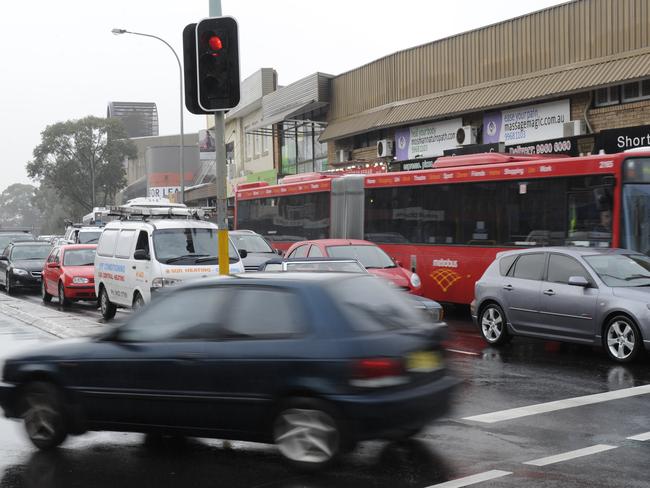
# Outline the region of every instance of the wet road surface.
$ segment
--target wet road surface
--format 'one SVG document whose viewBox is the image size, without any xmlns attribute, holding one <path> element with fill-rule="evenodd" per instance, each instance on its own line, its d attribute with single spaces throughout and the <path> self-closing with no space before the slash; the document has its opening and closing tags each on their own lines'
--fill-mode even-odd
<svg viewBox="0 0 650 488">
<path fill-rule="evenodd" d="M 199 440 L 148 442 L 140 434 L 94 433 L 70 439 L 56 452 L 39 453 L 27 442 L 18 423 L 0 418 L 0 487 L 183 487 L 280 487 L 284 488 L 369 487 L 430 487 L 445 483 L 442 487 L 467 486 L 490 487 L 646 487 L 650 485 L 650 433 L 649 409 L 650 400 L 650 362 L 647 358 L 626 367 L 609 362 L 603 351 L 595 348 L 517 338 L 503 348 L 487 347 L 462 312 L 450 316 L 449 361 L 456 375 L 465 380 L 457 393 L 454 408 L 446 417 L 432 424 L 414 440 L 405 443 L 367 442 L 327 471 L 307 475 L 289 469 L 272 446 L 246 443 Z M 20 348 L 55 338 L 0 314 L 0 357 Z M 98 317 L 98 311 L 75 305 L 67 313 Z M 509 409 L 534 406 L 513 412 Z"/>
</svg>

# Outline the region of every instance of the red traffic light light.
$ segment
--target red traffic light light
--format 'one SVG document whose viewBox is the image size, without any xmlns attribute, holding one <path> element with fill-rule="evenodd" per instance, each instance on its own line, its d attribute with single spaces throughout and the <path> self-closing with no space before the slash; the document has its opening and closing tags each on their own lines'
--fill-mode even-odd
<svg viewBox="0 0 650 488">
<path fill-rule="evenodd" d="M 218 51 L 222 49 L 223 45 L 222 41 L 220 37 L 216 35 L 214 35 L 209 37 L 208 43 L 210 47 L 213 51 Z"/>
</svg>

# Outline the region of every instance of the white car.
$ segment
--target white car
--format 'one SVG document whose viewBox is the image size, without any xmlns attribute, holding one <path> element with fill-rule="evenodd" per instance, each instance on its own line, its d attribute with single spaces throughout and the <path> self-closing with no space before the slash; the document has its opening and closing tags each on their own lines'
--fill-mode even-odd
<svg viewBox="0 0 650 488">
<path fill-rule="evenodd" d="M 186 280 L 218 276 L 218 249 L 217 226 L 210 222 L 186 219 L 155 219 L 110 221 L 104 228 L 98 244 L 95 260 L 95 289 L 104 319 L 110 319 L 115 315 L 117 307 L 137 308 L 149 302 L 157 289 L 178 284 Z M 229 247 L 229 273 L 244 273 L 244 267 L 239 253 L 230 240 Z"/>
</svg>

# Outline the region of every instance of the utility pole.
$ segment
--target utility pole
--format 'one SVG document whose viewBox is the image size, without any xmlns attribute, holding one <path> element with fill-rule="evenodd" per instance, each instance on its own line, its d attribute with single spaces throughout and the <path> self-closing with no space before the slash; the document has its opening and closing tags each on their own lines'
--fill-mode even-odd
<svg viewBox="0 0 650 488">
<path fill-rule="evenodd" d="M 225 124 L 223 111 L 217 111 L 214 115 L 215 147 L 216 147 L 216 183 L 218 239 L 219 275 L 229 275 L 229 255 L 228 250 L 229 246 L 228 231 L 227 204 L 227 173 L 225 143 Z M 209 0 L 209 17 L 222 17 L 221 0 Z"/>
</svg>

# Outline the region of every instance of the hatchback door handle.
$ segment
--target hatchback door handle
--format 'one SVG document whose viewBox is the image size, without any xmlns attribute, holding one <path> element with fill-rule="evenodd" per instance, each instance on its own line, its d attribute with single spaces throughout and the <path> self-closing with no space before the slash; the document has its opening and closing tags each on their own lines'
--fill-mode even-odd
<svg viewBox="0 0 650 488">
<path fill-rule="evenodd" d="M 550 296 L 555 295 L 555 293 L 552 289 L 548 289 L 543 292 L 544 294 Z"/>
<path fill-rule="evenodd" d="M 514 289 L 515 288 L 511 285 L 510 284 L 503 286 L 503 289 L 506 290 L 510 291 Z"/>
</svg>

